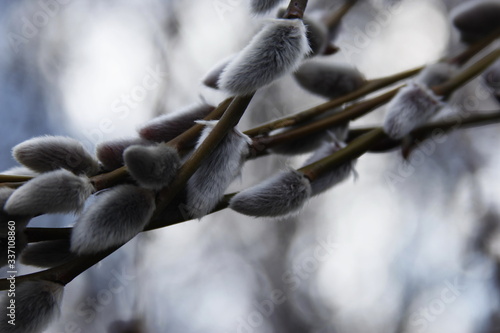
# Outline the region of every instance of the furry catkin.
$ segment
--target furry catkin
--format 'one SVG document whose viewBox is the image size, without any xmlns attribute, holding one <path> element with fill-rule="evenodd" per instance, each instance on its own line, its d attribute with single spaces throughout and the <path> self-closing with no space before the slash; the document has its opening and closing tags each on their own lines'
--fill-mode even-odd
<svg viewBox="0 0 500 333">
<path fill-rule="evenodd" d="M 326 172 L 311 182 L 312 195 L 315 196 L 331 188 L 346 179 L 354 170 L 355 160 L 342 164 Z M 311 164 L 328 156 L 338 151 L 346 146 L 345 143 L 334 140 L 330 140 L 328 141 L 324 141 L 320 148 L 316 151 L 313 154 L 304 164 L 304 166 Z"/>
<path fill-rule="evenodd" d="M 402 88 L 394 98 L 390 102 L 387 107 L 386 113 L 383 126 L 385 132 L 393 139 L 399 139 L 410 133 L 415 128 L 424 124 L 441 109 L 443 105 L 439 97 L 434 94 L 431 90 L 411 81 L 407 86 Z"/>
<path fill-rule="evenodd" d="M 16 190 L 8 199 L 4 207 L 5 211 L 9 214 L 16 215 L 36 215 L 46 213 L 66 213 L 79 211 L 83 206 L 86 199 L 93 193 L 94 189 L 87 177 L 83 176 L 77 176 L 66 170 L 63 169 L 42 174 L 31 180 Z"/>
<path fill-rule="evenodd" d="M 0 317 L 0 332 L 5 333 L 39 333 L 44 332 L 54 318 L 59 317 L 64 288 L 62 284 L 41 280 L 32 280 L 19 283 L 16 287 L 15 294 L 15 326 L 8 322 L 12 319 L 7 315 L 10 313 L 9 307 L 11 299 L 7 297 L 7 293 L 3 294 L 0 302 L 0 306 L 4 314 Z"/>
<path fill-rule="evenodd" d="M 282 172 L 252 187 L 242 191 L 233 197 L 230 202 L 230 208 L 240 213 L 251 216 L 260 217 L 273 217 L 284 216 L 298 212 L 310 197 L 312 192 L 309 180 L 301 173 L 292 169 L 291 171 Z"/>
<path fill-rule="evenodd" d="M 96 155 L 98 159 L 101 163 L 103 167 L 106 171 L 111 171 L 121 167 L 124 165 L 123 152 L 129 147 L 133 145 L 144 145 L 146 146 L 152 144 L 150 141 L 140 138 L 128 138 L 126 139 L 119 139 L 103 142 L 97 145 L 96 150 Z"/>
<path fill-rule="evenodd" d="M 168 142 L 193 126 L 196 120 L 204 119 L 210 112 L 214 110 L 213 106 L 206 104 L 194 104 L 178 112 L 166 114 L 155 118 L 148 122 L 139 129 L 139 134 L 141 138 L 156 142 Z"/>
<path fill-rule="evenodd" d="M 297 69 L 303 59 L 310 51 L 306 35 L 306 29 L 302 20 L 296 19 L 272 19 L 252 40 L 226 67 L 222 73 L 219 82 L 220 87 L 232 94 L 239 95 L 248 95 L 260 88 L 269 84 L 275 80 Z"/>
<path fill-rule="evenodd" d="M 305 25 L 307 30 L 307 38 L 311 51 L 307 56 L 312 57 L 318 55 L 323 54 L 326 49 L 328 45 L 329 40 L 328 35 L 328 29 L 321 21 L 313 19 L 309 17 L 302 19 Z"/>
<path fill-rule="evenodd" d="M 121 245 L 125 243 L 141 232 L 153 214 L 155 207 L 155 201 L 154 194 L 150 191 L 131 185 L 119 185 L 108 190 L 98 195 L 95 203 L 80 215 L 73 229 L 71 237 L 71 251 L 78 254 L 90 254 L 105 250 L 111 247 Z"/>
<path fill-rule="evenodd" d="M 45 268 L 51 268 L 63 264 L 76 257 L 76 255 L 70 251 L 70 240 L 54 240 L 52 241 L 44 241 L 31 244 L 23 251 L 20 260 L 22 264 Z"/>
<path fill-rule="evenodd" d="M 279 5 L 282 1 L 283 0 L 250 0 L 250 7 L 252 12 L 256 14 L 262 14 L 267 12 Z"/>
<path fill-rule="evenodd" d="M 235 55 L 231 55 L 231 56 L 223 60 L 217 64 L 211 69 L 209 71 L 204 77 L 201 82 L 206 86 L 214 89 L 218 89 L 220 88 L 218 83 L 221 75 L 223 71 L 230 62 L 234 59 Z"/>
<path fill-rule="evenodd" d="M 469 43 L 473 43 L 493 32 L 496 29 L 500 27 L 500 1 L 486 1 L 482 0 L 478 1 L 474 0 L 461 3 L 451 10 L 450 15 L 453 25 L 459 30 L 462 41 Z"/>
<path fill-rule="evenodd" d="M 187 208 L 192 217 L 200 218 L 213 210 L 224 194 L 224 192 L 230 184 L 240 173 L 244 162 L 249 152 L 249 144 L 252 142 L 250 138 L 234 127 L 224 138 L 210 155 L 203 162 L 187 183 Z M 217 121 L 205 122 L 207 126 L 200 137 L 198 147 L 211 132 Z"/>
<path fill-rule="evenodd" d="M 455 74 L 456 70 L 456 66 L 447 63 L 439 62 L 440 63 L 431 64 L 425 67 L 415 78 L 415 82 L 424 86 L 431 87 L 436 86 L 442 84 L 447 81 Z"/>
<path fill-rule="evenodd" d="M 22 231 L 26 226 L 29 222 L 31 217 L 27 216 L 15 215 L 10 215 L 4 211 L 4 206 L 7 201 L 14 191 L 15 190 L 10 188 L 4 187 L 0 187 L 0 237 L 4 237 L 8 235 L 9 229 L 15 228 L 16 231 Z M 9 223 L 10 221 L 14 221 L 14 223 Z"/>
<path fill-rule="evenodd" d="M 89 176 L 96 174 L 99 170 L 97 161 L 88 153 L 80 142 L 72 138 L 59 136 L 41 136 L 25 141 L 17 145 L 13 149 L 13 157 L 20 163 L 37 172 L 46 172 L 56 170 L 61 168 L 66 169 L 76 174 L 85 174 Z"/>
<path fill-rule="evenodd" d="M 482 76 L 483 79 L 486 85 L 489 87 L 497 101 L 500 102 L 500 60 L 497 60 L 493 65 L 489 67 Z"/>
<path fill-rule="evenodd" d="M 307 56 L 309 57 L 313 57 L 317 55 L 323 54 L 327 47 L 330 40 L 328 33 L 328 29 L 325 24 L 321 21 L 315 18 L 308 16 L 304 16 L 302 20 L 307 29 L 306 35 L 311 51 Z M 283 18 L 288 9 L 284 8 L 280 8 L 277 13 L 277 18 Z"/>
<path fill-rule="evenodd" d="M 146 147 L 139 145 L 134 145 L 127 148 L 124 153 L 124 160 L 130 174 L 137 182 L 140 186 L 154 190 L 158 190 L 168 185 L 175 176 L 181 164 L 181 160 L 179 154 L 175 149 L 164 144 L 156 144 L 158 145 Z"/>
<path fill-rule="evenodd" d="M 301 66 L 294 74 L 294 77 L 301 87 L 312 93 L 326 98 L 333 99 L 347 94 L 358 89 L 365 84 L 366 81 L 363 75 L 355 68 L 346 66 L 315 61 L 308 61 Z"/>
</svg>

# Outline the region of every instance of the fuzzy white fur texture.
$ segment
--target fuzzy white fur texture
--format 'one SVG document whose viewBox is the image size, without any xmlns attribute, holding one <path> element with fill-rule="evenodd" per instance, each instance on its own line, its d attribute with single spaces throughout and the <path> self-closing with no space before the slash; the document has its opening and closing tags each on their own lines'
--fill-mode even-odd
<svg viewBox="0 0 500 333">
<path fill-rule="evenodd" d="M 0 172 L 1 174 L 6 175 L 24 176 L 33 177 L 37 176 L 39 173 L 34 171 L 31 169 L 24 166 L 15 166 L 13 167 L 8 169 L 4 171 Z"/>
<path fill-rule="evenodd" d="M 356 163 L 356 159 L 350 162 L 344 163 L 328 171 L 311 182 L 312 196 L 314 196 L 324 192 L 348 178 L 354 171 L 354 167 Z M 318 161 L 338 151 L 346 146 L 345 143 L 334 140 L 327 140 L 329 141 L 324 141 L 320 148 L 311 155 L 303 165 L 308 165 Z"/>
<path fill-rule="evenodd" d="M 220 88 L 218 84 L 219 83 L 219 79 L 222 73 L 228 64 L 235 58 L 236 54 L 234 54 L 228 57 L 227 57 L 219 62 L 210 69 L 207 73 L 202 80 L 202 83 L 206 86 L 214 89 L 218 89 Z"/>
<path fill-rule="evenodd" d="M 311 186 L 309 180 L 301 173 L 294 170 L 290 170 L 278 174 L 252 187 L 242 191 L 233 197 L 230 202 L 230 208 L 242 214 L 257 217 L 281 217 L 296 213 L 300 210 L 310 197 L 312 192 Z"/>
<path fill-rule="evenodd" d="M 4 314 L 0 317 L 0 332 L 5 333 L 39 333 L 44 332 L 52 320 L 59 316 L 64 288 L 61 284 L 53 282 L 37 280 L 23 282 L 18 284 L 16 290 L 15 302 L 16 308 L 15 314 L 16 316 L 15 321 L 16 325 L 8 324 L 10 318 L 5 315 L 5 309 L 9 306 L 10 298 L 5 294 L 1 297 L 0 305 Z"/>
<path fill-rule="evenodd" d="M 79 141 L 68 137 L 58 136 L 40 136 L 23 142 L 15 146 L 12 151 L 13 157 L 20 163 L 37 172 L 41 173 L 56 170 L 62 168 L 69 170 L 76 174 L 85 174 L 89 176 L 95 175 L 99 170 L 97 161 L 90 155 Z"/>
<path fill-rule="evenodd" d="M 500 26 L 500 2 L 497 0 L 481 0 L 477 1 L 466 1 L 459 4 L 450 11 L 451 20 L 454 26 L 460 31 L 462 40 L 468 43 L 474 42 L 491 33 Z"/>
<path fill-rule="evenodd" d="M 19 188 L 10 196 L 3 209 L 9 214 L 14 215 L 34 215 L 50 213 L 67 213 L 79 211 L 83 206 L 86 200 L 94 191 L 94 189 L 89 179 L 84 176 L 77 176 L 66 170 L 62 169 L 42 174 L 31 180 Z"/>
<path fill-rule="evenodd" d="M 284 0 L 250 0 L 250 7 L 252 12 L 256 14 L 261 14 L 265 13 L 269 11 L 280 4 Z"/>
<path fill-rule="evenodd" d="M 440 110 L 443 106 L 441 99 L 432 90 L 411 81 L 406 87 L 403 87 L 387 106 L 383 127 L 385 132 L 393 139 L 400 139 L 411 132 L 414 129 L 424 124 Z"/>
<path fill-rule="evenodd" d="M 76 257 L 76 255 L 70 251 L 70 240 L 54 240 L 52 241 L 44 241 L 31 244 L 22 252 L 20 261 L 24 264 L 44 268 L 51 268 L 62 264 Z"/>
<path fill-rule="evenodd" d="M 345 95 L 358 89 L 366 83 L 365 77 L 355 68 L 343 65 L 328 63 L 321 61 L 308 61 L 301 66 L 294 74 L 296 80 L 302 88 L 312 93 L 326 98 L 333 99 Z"/>
<path fill-rule="evenodd" d="M 96 155 L 98 159 L 101 163 L 105 171 L 111 171 L 121 167 L 124 165 L 123 152 L 129 147 L 133 145 L 142 145 L 147 146 L 153 143 L 149 141 L 141 138 L 125 138 L 121 139 L 117 139 L 103 142 L 97 145 L 96 150 Z"/>
<path fill-rule="evenodd" d="M 168 142 L 184 132 L 194 125 L 196 120 L 204 119 L 210 112 L 214 110 L 213 106 L 204 103 L 202 104 L 198 103 L 186 107 L 186 108 L 177 112 L 165 114 L 155 118 L 143 125 L 138 131 L 141 138 L 155 142 Z"/>
<path fill-rule="evenodd" d="M 121 245 L 125 243 L 141 232 L 152 216 L 155 208 L 155 200 L 154 195 L 151 191 L 131 185 L 120 185 L 99 194 L 96 199 L 96 202 L 92 205 L 80 215 L 73 229 L 71 237 L 71 251 L 78 254 L 90 254 L 105 250 L 111 247 Z"/>
<path fill-rule="evenodd" d="M 236 95 L 248 95 L 261 88 L 271 83 L 277 79 L 296 70 L 304 58 L 310 51 L 310 49 L 306 35 L 306 28 L 302 20 L 296 19 L 272 19 L 230 63 L 225 68 L 221 75 L 219 82 L 219 86 L 230 93 Z"/>
<path fill-rule="evenodd" d="M 181 159 L 178 153 L 175 149 L 164 144 L 158 144 L 154 146 L 148 146 L 134 145 L 127 148 L 124 153 L 124 160 L 130 174 L 137 182 L 141 186 L 149 189 L 158 190 L 169 184 L 175 176 L 181 164 Z"/>
<path fill-rule="evenodd" d="M 442 84 L 450 79 L 457 71 L 457 66 L 443 62 L 438 62 L 440 63 L 431 64 L 425 67 L 415 78 L 415 82 L 424 86 L 431 87 L 436 86 Z"/>
<path fill-rule="evenodd" d="M 196 218 L 200 218 L 212 211 L 223 196 L 224 192 L 231 183 L 240 173 L 245 160 L 249 152 L 249 146 L 252 141 L 249 137 L 241 132 L 237 128 L 233 128 L 228 133 L 211 154 L 205 159 L 197 170 L 188 181 L 186 189 L 187 193 L 187 208 L 191 216 Z M 206 126 L 199 140 L 197 147 L 199 147 L 211 132 L 217 121 L 212 121 L 208 122 L 203 122 Z"/>
<path fill-rule="evenodd" d="M 5 187 L 1 187 L 0 190 L 0 237 L 6 237 L 8 234 L 8 221 L 15 221 L 16 230 L 19 231 L 23 230 L 29 222 L 31 218 L 30 216 L 10 215 L 5 212 L 4 209 L 5 204 L 9 198 L 14 192 L 16 190 L 9 188 Z"/>
</svg>

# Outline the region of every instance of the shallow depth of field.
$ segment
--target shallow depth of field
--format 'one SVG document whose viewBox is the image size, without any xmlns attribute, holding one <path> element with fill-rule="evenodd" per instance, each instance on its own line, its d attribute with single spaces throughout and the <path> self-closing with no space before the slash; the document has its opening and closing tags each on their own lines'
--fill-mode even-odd
<svg viewBox="0 0 500 333">
<path fill-rule="evenodd" d="M 499 124 L 449 131 L 439 140 L 427 140 L 405 160 L 399 148 L 386 153 L 368 153 L 358 158 L 354 175 L 321 195 L 313 197 L 296 216 L 277 219 L 249 217 L 228 209 L 183 223 L 143 233 L 69 283 L 65 288 L 61 316 L 44 332 L 239 333 L 308 332 L 312 333 L 373 332 L 421 332 L 486 333 L 499 331 L 500 281 L 498 275 L 500 255 L 500 175 Z M 201 79 L 216 63 L 241 50 L 277 10 L 258 16 L 250 13 L 247 0 L 43 1 L 0 1 L 0 134 L 0 171 L 13 167 L 12 147 L 37 135 L 64 135 L 80 140 L 91 153 L 101 141 L 134 136 L 138 127 L 159 114 L 171 113 L 201 99 L 216 106 L 229 95 L 201 85 Z M 343 18 L 338 37 L 333 42 L 340 52 L 317 58 L 326 63 L 342 63 L 354 66 L 368 79 L 379 78 L 438 61 L 465 49 L 447 14 L 460 0 L 360 0 Z M 302 89 L 290 74 L 257 91 L 238 126 L 243 131 L 268 121 L 301 111 L 327 101 Z M 246 162 L 241 177 L 232 183 L 226 194 L 248 188 L 282 170 L 301 167 L 308 155 L 270 155 Z M 500 107 L 481 75 L 455 93 L 441 112 L 442 116 L 477 111 L 498 111 Z M 74 224 L 75 214 L 38 216 L 30 222 L 29 227 L 62 227 Z M 380 126 L 384 118 L 385 105 L 349 125 L 353 128 Z M 310 0 L 306 12 L 334 11 L 343 1 Z M 39 269 L 18 264 L 19 276 Z M 0 276 L 5 278 L 7 269 L 0 269 Z M 498 47 L 498 40 L 488 50 Z"/>
</svg>

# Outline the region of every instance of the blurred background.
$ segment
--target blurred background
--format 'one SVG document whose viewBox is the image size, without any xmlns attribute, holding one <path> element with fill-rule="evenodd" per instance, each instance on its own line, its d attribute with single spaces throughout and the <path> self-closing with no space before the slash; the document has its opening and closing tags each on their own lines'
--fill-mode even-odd
<svg viewBox="0 0 500 333">
<path fill-rule="evenodd" d="M 322 333 L 345 332 L 500 332 L 498 261 L 500 254 L 499 209 L 500 199 L 500 160 L 498 126 L 456 131 L 404 161 L 399 151 L 382 154 L 368 154 L 360 158 L 356 167 L 358 175 L 313 200 L 296 217 L 279 220 L 249 218 L 227 210 L 193 221 L 140 235 L 127 245 L 70 283 L 65 290 L 62 314 L 46 333 L 101 332 L 245 333 L 298 332 Z M 214 65 L 244 47 L 271 14 L 260 18 L 249 13 L 247 0 L 101 0 L 0 0 L 0 131 L 3 135 L 0 152 L 0 170 L 16 166 L 9 152 L 14 145 L 37 135 L 67 135 L 81 140 L 91 152 L 96 144 L 106 139 L 135 136 L 137 126 L 157 115 L 172 112 L 202 99 L 217 105 L 225 96 L 200 85 L 200 79 Z M 459 0 L 362 0 L 346 15 L 335 43 L 342 51 L 322 61 L 353 64 L 369 78 L 385 76 L 434 61 L 464 49 L 449 21 L 448 12 Z M 271 119 L 300 111 L 325 101 L 302 90 L 289 76 L 258 92 L 239 127 L 244 130 Z M 298 167 L 307 156 L 290 157 L 270 156 L 246 163 L 242 176 L 227 192 L 248 187 L 286 167 Z M 444 114 L 499 109 L 479 77 L 454 95 Z M 33 220 L 31 226 L 71 226 L 74 216 L 47 216 Z M 335 10 L 342 1 L 310 0 L 308 14 Z M 354 123 L 352 127 L 381 124 L 383 108 Z"/>
</svg>

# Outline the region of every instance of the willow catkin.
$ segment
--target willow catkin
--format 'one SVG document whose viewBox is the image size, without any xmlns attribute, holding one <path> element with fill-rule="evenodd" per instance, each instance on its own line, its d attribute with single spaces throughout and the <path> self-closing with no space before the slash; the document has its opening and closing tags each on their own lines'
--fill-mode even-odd
<svg viewBox="0 0 500 333">
<path fill-rule="evenodd" d="M 236 55 L 231 55 L 218 63 L 212 68 L 208 71 L 206 75 L 203 77 L 202 82 L 205 86 L 215 89 L 220 89 L 219 84 L 219 80 L 222 73 L 228 64 L 233 60 Z"/>
<path fill-rule="evenodd" d="M 141 138 L 155 142 L 167 142 L 173 139 L 195 125 L 195 121 L 205 118 L 210 112 L 214 110 L 213 106 L 203 103 L 198 103 L 189 106 L 177 112 L 162 115 L 151 120 L 142 126 L 138 131 Z"/>
<path fill-rule="evenodd" d="M 341 164 L 325 172 L 311 182 L 312 196 L 320 194 L 330 189 L 334 186 L 348 178 L 354 171 L 355 159 Z M 335 153 L 346 146 L 345 143 L 334 140 L 327 140 L 322 143 L 319 149 L 314 152 L 303 165 L 309 165 Z"/>
<path fill-rule="evenodd" d="M 443 104 L 440 97 L 431 90 L 426 87 L 411 81 L 406 87 L 403 87 L 387 106 L 383 127 L 385 132 L 393 139 L 400 139 L 411 132 L 415 128 L 424 124 L 442 108 Z"/>
<path fill-rule="evenodd" d="M 0 332 L 5 333 L 42 333 L 56 317 L 60 315 L 60 309 L 64 290 L 64 286 L 58 283 L 42 280 L 29 280 L 18 284 L 15 289 L 15 309 L 11 317 L 12 311 L 8 308 L 13 306 L 11 302 L 12 298 L 8 298 L 8 293 L 3 294 L 0 303 L 0 307 L 7 313 L 0 317 Z"/>
<path fill-rule="evenodd" d="M 452 24 L 459 30 L 462 41 L 469 43 L 473 43 L 488 35 L 500 27 L 500 2 L 498 1 L 473 0 L 461 3 L 452 9 L 450 13 Z"/>
<path fill-rule="evenodd" d="M 15 228 L 16 231 L 22 231 L 30 221 L 31 216 L 23 215 L 12 215 L 7 213 L 4 209 L 5 204 L 15 190 L 10 188 L 4 187 L 0 187 L 0 237 L 7 236 L 9 230 Z"/>
<path fill-rule="evenodd" d="M 95 175 L 99 170 L 98 164 L 94 157 L 90 155 L 79 141 L 68 137 L 58 136 L 43 136 L 33 138 L 16 145 L 13 149 L 13 157 L 20 163 L 37 172 L 46 172 L 56 170 L 62 168 L 70 171 L 76 174 L 85 174 L 89 176 Z"/>
<path fill-rule="evenodd" d="M 104 170 L 111 171 L 121 167 L 124 165 L 123 152 L 129 147 L 133 145 L 142 145 L 147 146 L 152 144 L 152 142 L 141 138 L 128 138 L 116 139 L 103 142 L 97 145 L 96 150 L 96 155 L 99 161 L 102 165 Z"/>
<path fill-rule="evenodd" d="M 70 251 L 70 240 L 51 240 L 49 241 L 44 241 L 31 244 L 22 251 L 20 260 L 22 264 L 45 268 L 51 268 L 65 263 L 75 258 L 77 256 Z"/>
<path fill-rule="evenodd" d="M 328 63 L 317 61 L 308 61 L 303 64 L 294 74 L 295 79 L 300 86 L 306 90 L 314 94 L 330 99 L 341 97 L 358 89 L 366 83 L 365 77 L 355 68 L 343 65 Z"/>
<path fill-rule="evenodd" d="M 253 13 L 258 14 L 262 14 L 268 12 L 272 9 L 278 6 L 284 0 L 250 0 L 250 8 Z"/>
<path fill-rule="evenodd" d="M 240 192 L 231 199 L 229 204 L 230 208 L 242 214 L 257 217 L 274 217 L 285 216 L 296 213 L 300 210 L 310 197 L 312 193 L 310 182 L 302 173 L 294 170 L 290 170 L 278 174 L 254 186 Z"/>
<path fill-rule="evenodd" d="M 230 130 L 214 150 L 203 162 L 187 183 L 187 207 L 191 217 L 200 218 L 213 210 L 223 196 L 224 192 L 231 183 L 240 173 L 244 162 L 249 152 L 249 146 L 251 139 L 236 128 Z M 205 139 L 211 132 L 217 121 L 205 122 L 206 126 L 199 140 L 198 146 L 202 144 Z"/>
<path fill-rule="evenodd" d="M 49 213 L 66 213 L 79 211 L 83 206 L 86 200 L 94 191 L 94 189 L 89 179 L 84 176 L 78 176 L 66 170 L 62 169 L 42 174 L 34 178 L 16 190 L 9 198 L 5 204 L 4 209 L 8 214 L 17 215 L 35 215 Z"/>
<path fill-rule="evenodd" d="M 134 145 L 127 148 L 124 153 L 124 160 L 130 174 L 137 182 L 141 186 L 149 189 L 158 190 L 168 185 L 175 176 L 181 164 L 181 159 L 178 153 L 175 149 L 164 144 L 158 144 L 154 146 L 148 146 Z"/>
<path fill-rule="evenodd" d="M 98 195 L 95 203 L 83 212 L 79 217 L 73 229 L 71 237 L 71 251 L 80 254 L 90 254 L 105 250 L 114 246 L 118 246 L 127 242 L 144 229 L 153 214 L 155 207 L 155 198 L 153 192 L 131 185 L 118 185 Z"/>
<path fill-rule="evenodd" d="M 281 77 L 296 70 L 304 58 L 310 51 L 306 35 L 306 28 L 302 20 L 298 19 L 272 19 L 233 60 L 225 68 L 221 75 L 219 82 L 219 86 L 223 89 L 234 95 L 248 95 L 257 90 L 271 83 Z"/>
<path fill-rule="evenodd" d="M 442 62 L 437 63 L 428 65 L 415 77 L 414 81 L 419 84 L 429 87 L 436 86 L 442 84 L 450 79 L 457 71 L 457 67 L 454 65 Z"/>
</svg>

